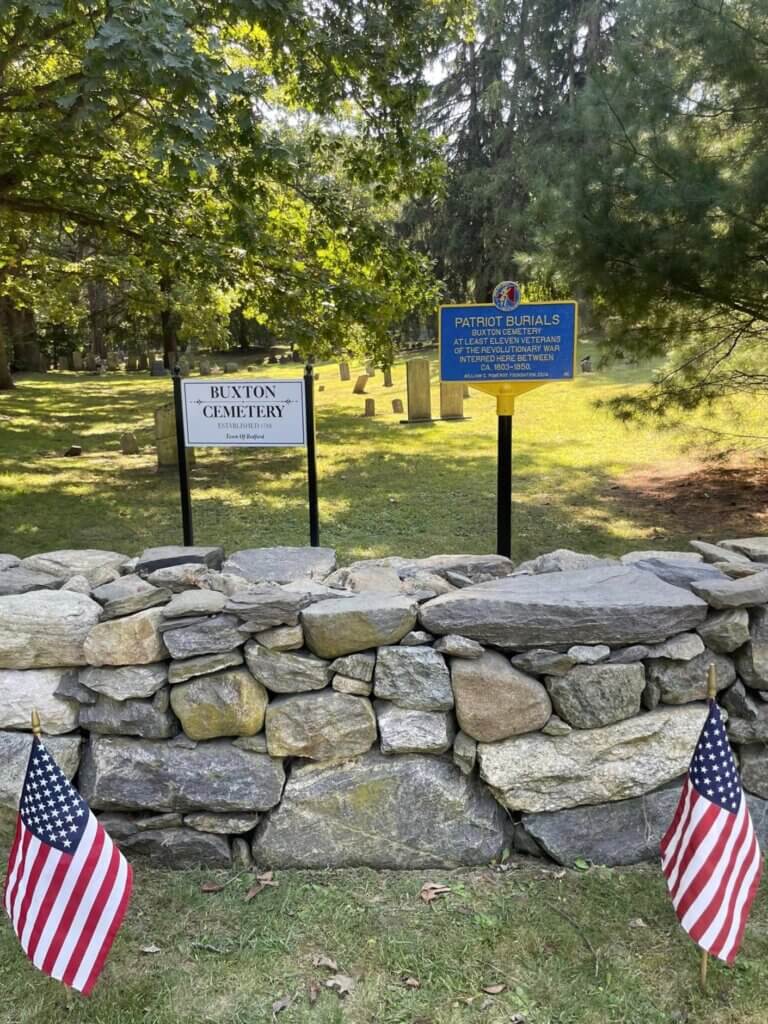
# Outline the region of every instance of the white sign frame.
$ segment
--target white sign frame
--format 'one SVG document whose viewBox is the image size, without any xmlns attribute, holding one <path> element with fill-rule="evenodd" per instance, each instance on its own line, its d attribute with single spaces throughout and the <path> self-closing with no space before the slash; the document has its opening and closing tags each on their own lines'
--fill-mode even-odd
<svg viewBox="0 0 768 1024">
<path fill-rule="evenodd" d="M 282 380 L 227 378 L 185 379 L 181 381 L 185 447 L 307 447 L 307 425 L 305 383 L 303 379 Z M 281 409 L 280 415 L 273 415 L 276 409 Z"/>
</svg>

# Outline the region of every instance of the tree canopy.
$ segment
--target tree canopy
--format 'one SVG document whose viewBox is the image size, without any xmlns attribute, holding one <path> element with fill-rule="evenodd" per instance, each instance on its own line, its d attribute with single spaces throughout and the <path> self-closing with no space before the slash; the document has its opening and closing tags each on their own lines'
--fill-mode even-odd
<svg viewBox="0 0 768 1024">
<path fill-rule="evenodd" d="M 52 292 L 71 313 L 71 295 L 90 281 L 109 288 L 122 310 L 165 313 L 165 325 L 186 308 L 237 309 L 308 351 L 323 353 L 365 330 L 372 350 L 387 345 L 389 325 L 411 308 L 429 279 L 425 266 L 389 228 L 388 206 L 434 173 L 434 154 L 428 139 L 412 127 L 423 86 L 423 67 L 451 15 L 450 7 L 426 0 L 367 2 L 332 0 L 311 6 L 295 0 L 239 0 L 211 3 L 146 0 L 16 0 L 0 12 L 0 137 L 0 293 L 17 308 L 50 308 Z"/>
<path fill-rule="evenodd" d="M 607 66 L 591 76 L 561 134 L 560 144 L 567 159 L 567 173 L 548 175 L 548 188 L 538 210 L 541 226 L 540 240 L 551 274 L 589 297 L 604 334 L 603 347 L 611 355 L 666 358 L 665 367 L 641 396 L 617 398 L 611 405 L 620 416 L 690 408 L 742 390 L 768 391 L 764 354 L 768 329 L 768 156 L 768 8 L 759 0 L 623 0 L 617 11 L 619 34 Z"/>
</svg>

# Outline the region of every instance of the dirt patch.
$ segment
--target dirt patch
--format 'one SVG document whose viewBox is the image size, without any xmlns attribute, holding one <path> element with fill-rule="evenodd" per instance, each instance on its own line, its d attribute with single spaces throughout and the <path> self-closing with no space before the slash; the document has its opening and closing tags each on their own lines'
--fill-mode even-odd
<svg viewBox="0 0 768 1024">
<path fill-rule="evenodd" d="M 689 461 L 681 462 L 659 468 L 647 467 L 618 477 L 606 497 L 615 512 L 651 528 L 655 538 L 681 534 L 704 539 L 768 534 L 768 461 L 732 462 L 726 465 Z"/>
</svg>

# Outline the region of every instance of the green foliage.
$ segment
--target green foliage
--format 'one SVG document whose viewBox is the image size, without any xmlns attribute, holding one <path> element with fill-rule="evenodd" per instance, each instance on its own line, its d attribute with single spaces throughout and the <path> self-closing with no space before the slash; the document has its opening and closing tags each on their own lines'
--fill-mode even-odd
<svg viewBox="0 0 768 1024">
<path fill-rule="evenodd" d="M 567 154 L 568 174 L 549 175 L 549 191 L 538 210 L 549 269 L 561 282 L 591 296 L 604 335 L 603 349 L 610 357 L 664 357 L 667 363 L 651 387 L 641 395 L 616 397 L 610 405 L 621 416 L 691 409 L 741 391 L 765 393 L 768 388 L 764 354 L 768 328 L 768 263 L 766 257 L 768 174 L 765 139 L 768 128 L 768 11 L 762 0 L 627 0 L 619 8 L 620 35 L 609 66 L 593 77 L 575 105 L 574 118 L 564 127 L 561 142 Z"/>
<path fill-rule="evenodd" d="M 463 36 L 452 40 L 442 57 L 443 77 L 436 83 L 424 113 L 425 124 L 445 142 L 448 169 L 442 192 L 410 206 L 407 221 L 410 232 L 434 258 L 453 300 L 489 301 L 494 284 L 506 278 L 521 276 L 530 281 L 537 273 L 520 258 L 533 244 L 530 204 L 540 167 L 546 162 L 559 173 L 563 165 L 554 147 L 555 123 L 562 109 L 582 86 L 588 69 L 601 59 L 612 29 L 613 0 L 477 0 L 472 22 L 464 26 Z"/>
<path fill-rule="evenodd" d="M 0 291 L 16 305 L 72 325 L 84 317 L 71 298 L 86 282 L 99 282 L 134 331 L 165 310 L 191 337 L 201 303 L 219 324 L 205 329 L 206 340 L 224 331 L 233 305 L 308 351 L 325 354 L 364 327 L 372 350 L 387 348 L 389 325 L 421 299 L 430 279 L 426 262 L 412 254 L 387 225 L 399 196 L 430 181 L 434 172 L 432 143 L 411 124 L 423 88 L 422 69 L 452 12 L 451 5 L 422 0 L 378 3 L 338 0 L 316 7 L 289 0 L 192 3 L 158 0 L 19 0 L 0 9 L 0 138 Z"/>
</svg>

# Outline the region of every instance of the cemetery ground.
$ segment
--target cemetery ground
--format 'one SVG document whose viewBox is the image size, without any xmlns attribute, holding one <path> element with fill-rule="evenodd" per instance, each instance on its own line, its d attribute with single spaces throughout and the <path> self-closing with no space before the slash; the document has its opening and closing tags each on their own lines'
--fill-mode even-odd
<svg viewBox="0 0 768 1024">
<path fill-rule="evenodd" d="M 251 900 L 245 900 L 256 879 L 252 873 L 162 872 L 138 866 L 131 908 L 91 999 L 77 997 L 30 967 L 8 926 L 0 926 L 0 1021 L 5 1024 L 261 1024 L 648 1024 L 764 1024 L 768 960 L 768 900 L 763 889 L 753 907 L 742 951 L 733 969 L 712 961 L 707 992 L 699 990 L 699 953 L 677 924 L 656 865 L 613 870 L 594 866 L 568 871 L 527 859 L 485 869 L 394 873 L 373 871 L 281 872 Z M 449 891 L 430 904 L 418 896 L 425 882 L 443 883 Z"/>
<path fill-rule="evenodd" d="M 617 554 L 633 548 L 683 548 L 690 537 L 763 534 L 768 526 L 768 464 L 754 452 L 723 463 L 705 460 L 707 447 L 722 431 L 726 442 L 757 449 L 763 429 L 756 404 L 747 398 L 687 417 L 684 425 L 624 425 L 594 403 L 648 382 L 651 367 L 621 367 L 578 377 L 572 384 L 550 384 L 519 398 L 514 423 L 514 501 L 513 558 L 520 560 L 561 546 L 599 554 Z M 4 510 L 0 549 L 20 556 L 61 547 L 100 547 L 135 553 L 146 546 L 181 541 L 176 471 L 157 471 L 154 449 L 153 416 L 155 407 L 171 400 L 171 380 L 123 373 L 101 377 L 59 372 L 21 378 L 14 391 L 0 395 L 0 497 Z M 352 382 L 341 382 L 336 364 L 320 364 L 316 391 L 321 529 L 321 543 L 336 548 L 343 563 L 365 557 L 493 550 L 495 538 L 496 417 L 494 399 L 474 390 L 464 404 L 467 420 L 400 426 L 402 416 L 391 411 L 392 398 L 405 399 L 405 365 L 401 360 L 393 369 L 394 387 L 384 388 L 381 370 L 369 380 L 365 396 L 352 396 Z M 226 549 L 307 542 L 306 479 L 303 449 L 198 449 L 192 487 L 196 542 L 223 544 Z M 248 368 L 244 360 L 243 374 L 284 379 L 301 375 L 300 365 Z M 122 455 L 118 439 L 125 430 L 136 433 L 140 454 Z M 433 417 L 440 415 L 436 355 L 433 349 Z M 376 418 L 362 417 L 366 395 L 376 401 Z M 72 443 L 83 446 L 81 457 L 63 457 Z"/>
</svg>

